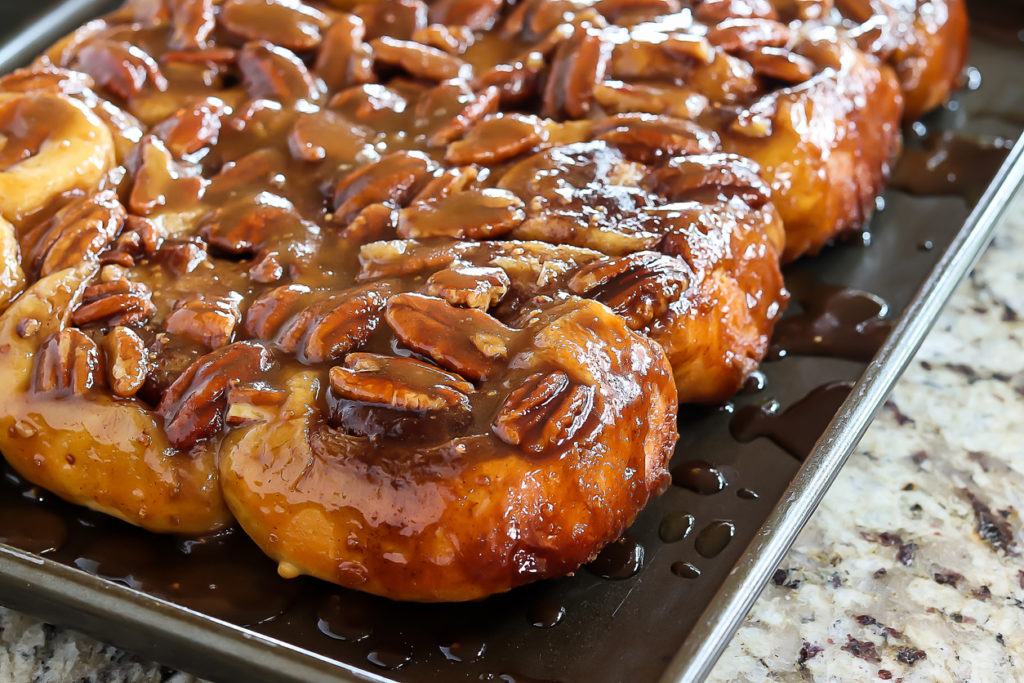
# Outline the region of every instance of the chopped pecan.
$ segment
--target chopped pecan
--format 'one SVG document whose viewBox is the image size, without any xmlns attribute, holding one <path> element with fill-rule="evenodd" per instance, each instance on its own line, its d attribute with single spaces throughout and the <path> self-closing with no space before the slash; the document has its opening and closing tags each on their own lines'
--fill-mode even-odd
<svg viewBox="0 0 1024 683">
<path fill-rule="evenodd" d="M 169 4 L 173 29 L 171 45 L 180 50 L 197 50 L 205 47 L 209 37 L 215 27 L 215 20 L 213 6 L 213 0 L 180 0 Z"/>
<path fill-rule="evenodd" d="M 285 102 L 304 100 L 316 103 L 322 98 L 321 84 L 311 75 L 302 61 L 290 50 L 263 41 L 246 43 L 238 53 L 237 62 L 242 74 L 245 89 L 252 98 L 270 98 Z"/>
<path fill-rule="evenodd" d="M 461 166 L 448 169 L 430 179 L 416 195 L 413 199 L 413 202 L 443 199 L 453 194 L 467 189 L 476 179 L 479 172 L 474 166 Z"/>
<path fill-rule="evenodd" d="M 502 0 L 440 0 L 431 5 L 428 16 L 430 23 L 454 26 L 464 26 L 473 31 L 486 30 L 492 26 L 503 4 Z"/>
<path fill-rule="evenodd" d="M 152 221 L 140 216 L 129 215 L 125 220 L 124 228 L 108 250 L 100 254 L 100 262 L 104 264 L 114 264 L 128 268 L 133 266 L 138 259 L 154 254 L 162 243 L 163 237 L 161 232 Z"/>
<path fill-rule="evenodd" d="M 786 24 L 773 20 L 753 18 L 749 19 L 728 19 L 721 22 L 708 31 L 707 40 L 717 47 L 729 52 L 740 50 L 748 50 L 760 47 L 780 47 L 786 45 L 791 37 L 791 31 Z"/>
<path fill-rule="evenodd" d="M 524 202 L 507 190 L 489 188 L 480 190 L 468 190 L 454 193 L 442 199 L 414 203 L 400 212 L 397 232 L 400 237 L 419 238 L 443 236 L 476 239 L 489 239 L 506 234 L 525 220 Z"/>
<path fill-rule="evenodd" d="M 425 182 L 435 168 L 434 164 L 425 154 L 415 151 L 398 151 L 385 156 L 378 161 L 345 176 L 334 186 L 334 221 L 341 223 L 346 223 L 369 204 L 388 202 L 401 205 L 414 195 L 419 185 Z"/>
<path fill-rule="evenodd" d="M 676 301 L 688 287 L 692 274 L 684 262 L 679 259 L 653 252 L 638 252 L 624 257 L 616 258 L 604 257 L 588 264 L 574 274 L 568 284 L 569 290 L 576 294 L 597 300 L 605 304 L 624 319 L 631 329 L 640 330 L 665 313 L 672 302 Z"/>
<path fill-rule="evenodd" d="M 835 7 L 846 17 L 859 24 L 866 22 L 872 18 L 877 12 L 875 3 L 870 0 L 834 0 Z"/>
<path fill-rule="evenodd" d="M 224 27 L 244 40 L 254 41 L 261 40 L 295 51 L 311 50 L 320 45 L 323 31 L 331 22 L 323 12 L 298 0 L 227 0 L 221 8 L 220 20 Z"/>
<path fill-rule="evenodd" d="M 505 442 L 534 454 L 539 455 L 572 439 L 585 425 L 593 413 L 595 392 L 593 387 L 574 383 L 562 370 L 548 373 L 540 372 L 527 377 L 521 387 L 510 393 L 496 415 L 492 428 L 495 434 Z"/>
<path fill-rule="evenodd" d="M 383 203 L 375 203 L 367 206 L 358 213 L 355 217 L 341 232 L 342 236 L 358 244 L 389 238 L 394 236 L 397 223 L 397 213 L 393 207 Z"/>
<path fill-rule="evenodd" d="M 543 95 L 542 114 L 550 118 L 585 118 L 592 108 L 594 86 L 603 79 L 611 56 L 612 46 L 602 38 L 601 33 L 593 29 L 576 30 L 571 37 L 560 43 L 556 51 Z"/>
<path fill-rule="evenodd" d="M 268 239 L 295 233 L 301 221 L 288 199 L 266 192 L 261 192 L 254 197 L 241 197 L 211 212 L 200 221 L 200 234 L 216 250 L 235 255 L 250 256 L 260 250 Z"/>
<path fill-rule="evenodd" d="M 416 31 L 426 26 L 428 22 L 428 10 L 426 4 L 420 0 L 377 0 L 358 5 L 353 11 L 365 22 L 368 39 L 388 36 L 402 40 L 409 40 Z"/>
<path fill-rule="evenodd" d="M 189 241 L 168 240 L 162 243 L 160 247 L 151 255 L 151 262 L 159 264 L 170 272 L 180 277 L 196 270 L 200 265 L 208 260 L 208 255 L 205 244 L 189 240 Z"/>
<path fill-rule="evenodd" d="M 144 283 L 125 280 L 115 280 L 87 286 L 84 291 L 81 305 L 71 314 L 71 321 L 76 325 L 81 326 L 98 324 L 105 327 L 121 325 L 135 325 L 145 322 L 157 311 L 152 301 L 152 292 Z"/>
<path fill-rule="evenodd" d="M 237 425 L 259 420 L 267 420 L 274 417 L 287 397 L 287 393 L 282 390 L 273 388 L 264 382 L 255 382 L 250 384 L 234 386 L 229 388 L 227 394 L 227 409 L 225 413 L 225 423 L 232 425 Z"/>
<path fill-rule="evenodd" d="M 147 135 L 137 149 L 139 164 L 129 198 L 128 205 L 132 212 L 144 216 L 149 215 L 162 208 L 170 208 L 190 206 L 195 204 L 203 194 L 207 183 L 198 175 L 199 169 L 178 164 L 162 141 L 153 135 Z"/>
<path fill-rule="evenodd" d="M 375 63 L 400 68 L 416 77 L 436 81 L 442 81 L 469 75 L 470 66 L 459 58 L 437 49 L 410 41 L 397 40 L 390 37 L 381 37 L 371 41 L 371 46 L 374 52 Z"/>
<path fill-rule="evenodd" d="M 502 268 L 469 266 L 453 266 L 435 273 L 428 278 L 421 291 L 425 294 L 445 299 L 453 305 L 479 309 L 485 311 L 494 306 L 505 296 L 511 284 L 508 276 Z"/>
<path fill-rule="evenodd" d="M 728 197 L 738 197 L 755 209 L 762 206 L 770 199 L 770 189 L 759 175 L 759 169 L 753 161 L 731 154 L 704 154 L 675 158 L 663 167 L 652 171 L 645 181 L 652 190 L 673 201 L 692 199 Z"/>
<path fill-rule="evenodd" d="M 216 143 L 221 127 L 221 118 L 226 110 L 224 103 L 215 98 L 208 98 L 182 108 L 170 117 L 154 127 L 151 132 L 163 141 L 168 150 L 176 157 L 194 153 L 205 147 Z"/>
<path fill-rule="evenodd" d="M 127 213 L 112 190 L 105 190 L 95 194 L 75 199 L 59 211 L 48 221 L 26 234 L 22 241 L 23 262 L 41 277 L 87 260 L 96 260 L 101 252 L 109 246 L 124 225 Z"/>
<path fill-rule="evenodd" d="M 273 250 L 264 250 L 258 253 L 248 271 L 250 277 L 254 282 L 258 282 L 264 284 L 268 284 L 279 281 L 284 275 L 285 271 L 280 252 Z"/>
<path fill-rule="evenodd" d="M 392 288 L 386 283 L 375 283 L 367 286 L 353 288 L 321 299 L 308 306 L 291 319 L 276 335 L 275 344 L 284 352 L 297 354 L 301 361 L 313 363 L 335 360 L 365 344 L 378 327 L 382 319 L 386 302 Z M 268 315 L 263 318 L 260 328 L 265 328 L 276 316 Z M 287 305 L 287 298 L 282 302 Z"/>
<path fill-rule="evenodd" d="M 731 18 L 757 18 L 774 20 L 778 18 L 776 11 L 770 0 L 702 0 L 693 10 L 695 19 L 708 24 L 716 24 Z"/>
<path fill-rule="evenodd" d="M 428 145 L 432 147 L 441 147 L 458 138 L 462 137 L 472 126 L 486 115 L 497 111 L 499 99 L 499 91 L 495 86 L 490 86 L 476 94 L 450 119 L 428 137 Z"/>
<path fill-rule="evenodd" d="M 105 355 L 108 385 L 116 395 L 125 398 L 134 396 L 144 384 L 150 368 L 149 354 L 144 342 L 132 329 L 117 325 L 104 338 L 102 343 Z"/>
<path fill-rule="evenodd" d="M 441 366 L 474 381 L 485 380 L 501 368 L 509 353 L 508 347 L 516 332 L 483 311 L 455 307 L 443 299 L 407 293 L 393 296 L 387 304 L 387 322 L 403 344 L 430 357 Z"/>
<path fill-rule="evenodd" d="M 167 82 L 155 60 L 139 47 L 128 43 L 109 40 L 97 40 L 87 44 L 78 50 L 75 63 L 78 69 L 90 75 L 98 84 L 126 101 L 139 94 L 147 84 L 156 90 L 161 92 L 167 89 Z"/>
<path fill-rule="evenodd" d="M 650 163 L 664 157 L 712 152 L 720 145 L 716 134 L 691 122 L 673 117 L 638 113 L 613 115 L 595 124 L 593 130 L 596 136 L 621 150 L 629 158 L 641 162 Z"/>
<path fill-rule="evenodd" d="M 373 54 L 368 44 L 364 43 L 365 33 L 365 24 L 361 18 L 353 14 L 342 13 L 337 16 L 325 35 L 314 66 L 315 73 L 323 79 L 329 91 L 338 91 L 356 84 L 372 81 L 374 77 L 372 70 Z"/>
<path fill-rule="evenodd" d="M 512 113 L 499 114 L 484 119 L 472 127 L 463 139 L 451 143 L 446 150 L 445 159 L 448 163 L 465 164 L 492 164 L 502 162 L 524 153 L 531 151 L 547 137 L 546 131 L 536 116 Z"/>
<path fill-rule="evenodd" d="M 328 158 L 337 164 L 350 163 L 376 158 L 377 152 L 366 143 L 367 133 L 361 126 L 356 126 L 336 112 L 325 109 L 298 117 L 288 138 L 289 149 L 294 157 L 307 161 L 321 161 Z"/>
<path fill-rule="evenodd" d="M 743 52 L 742 57 L 748 61 L 758 75 L 792 84 L 804 82 L 813 76 L 816 70 L 813 62 L 805 57 L 783 48 L 767 47 Z"/>
<path fill-rule="evenodd" d="M 388 406 L 396 409 L 421 412 L 455 408 L 469 409 L 468 394 L 474 391 L 473 385 L 458 376 L 417 360 L 366 353 L 352 353 L 345 358 L 344 365 L 330 368 L 330 384 L 336 395 L 349 400 Z"/>
<path fill-rule="evenodd" d="M 103 361 L 96 343 L 79 330 L 72 328 L 65 328 L 44 342 L 36 354 L 33 390 L 37 392 L 56 392 L 61 394 L 74 395 L 82 394 L 95 387 L 103 385 Z"/>
<path fill-rule="evenodd" d="M 241 315 L 239 309 L 240 295 L 220 297 L 204 296 L 187 301 L 176 307 L 165 319 L 164 326 L 167 332 L 181 336 L 212 349 L 216 349 L 231 342 Z"/>
<path fill-rule="evenodd" d="M 227 392 L 231 387 L 258 379 L 274 367 L 274 359 L 269 350 L 256 342 L 236 342 L 197 359 L 167 388 L 156 410 L 164 420 L 166 433 L 171 444 L 181 450 L 191 449 L 199 440 L 215 435 L 222 428 L 227 404 Z"/>
</svg>

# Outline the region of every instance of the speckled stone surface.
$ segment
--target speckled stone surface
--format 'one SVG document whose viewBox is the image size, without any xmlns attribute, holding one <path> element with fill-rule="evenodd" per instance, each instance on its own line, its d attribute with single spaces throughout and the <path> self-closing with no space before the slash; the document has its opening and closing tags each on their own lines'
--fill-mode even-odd
<svg viewBox="0 0 1024 683">
<path fill-rule="evenodd" d="M 1022 196 L 1001 226 L 994 243 L 968 281 L 963 284 L 857 450 L 769 584 L 712 674 L 713 681 L 1007 681 L 1024 679 L 1024 395 L 1024 200 Z M 0 607 L 0 681 L 65 682 L 194 682 L 192 677 L 142 660 L 70 631 L 49 626 Z"/>
<path fill-rule="evenodd" d="M 970 278 L 960 288 L 877 418 L 714 670 L 713 681 L 1008 681 L 1024 679 L 1024 448 L 1024 197 L 1020 197 L 1000 228 L 994 242 Z"/>
</svg>

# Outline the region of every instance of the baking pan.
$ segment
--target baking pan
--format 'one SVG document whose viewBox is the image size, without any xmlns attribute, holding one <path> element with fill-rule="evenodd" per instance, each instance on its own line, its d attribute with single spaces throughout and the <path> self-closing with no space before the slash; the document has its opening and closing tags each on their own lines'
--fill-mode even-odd
<svg viewBox="0 0 1024 683">
<path fill-rule="evenodd" d="M 954 289 L 986 245 L 997 221 L 1024 175 L 1024 123 L 1024 82 L 1018 77 L 1024 46 L 1009 15 L 1014 4 L 976 3 L 996 20 L 977 22 L 966 86 L 949 106 L 906 130 L 906 153 L 868 231 L 788 268 L 787 281 L 795 297 L 773 345 L 773 358 L 735 399 L 721 406 L 680 408 L 680 441 L 673 463 L 675 485 L 646 509 L 625 537 L 573 576 L 526 587 L 476 603 L 457 605 L 399 604 L 306 579 L 277 579 L 273 566 L 240 532 L 201 539 L 160 537 L 64 503 L 4 470 L 0 489 L 0 603 L 91 634 L 149 658 L 216 680 L 315 682 L 333 680 L 675 681 L 701 679 L 707 672 L 854 447 Z M 76 0 L 0 10 L 0 71 L 22 64 L 65 31 L 112 6 L 101 0 Z"/>
</svg>

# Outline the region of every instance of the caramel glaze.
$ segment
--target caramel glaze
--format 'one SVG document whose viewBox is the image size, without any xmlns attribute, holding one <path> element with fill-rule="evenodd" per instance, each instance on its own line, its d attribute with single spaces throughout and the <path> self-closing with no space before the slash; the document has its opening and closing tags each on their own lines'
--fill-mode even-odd
<svg viewBox="0 0 1024 683">
<path fill-rule="evenodd" d="M 304 573 L 392 598 L 427 601 L 472 599 L 576 568 L 617 537 L 667 481 L 677 399 L 715 402 L 735 392 L 762 357 L 786 298 L 778 259 L 795 257 L 863 219 L 895 146 L 900 98 L 889 71 L 857 52 L 841 31 L 812 21 L 783 24 L 772 7 L 750 18 L 742 3 L 559 4 L 553 13 L 545 3 L 392 2 L 356 6 L 229 0 L 222 4 L 136 2 L 67 36 L 30 67 L 0 79 L 0 123 L 5 137 L 0 182 L 32 193 L 0 192 L 0 212 L 13 224 L 28 288 L 0 318 L 0 351 L 10 391 L 3 397 L 0 448 L 18 472 L 62 497 L 154 530 L 196 533 L 224 528 L 233 516 L 288 577 Z"/>
</svg>

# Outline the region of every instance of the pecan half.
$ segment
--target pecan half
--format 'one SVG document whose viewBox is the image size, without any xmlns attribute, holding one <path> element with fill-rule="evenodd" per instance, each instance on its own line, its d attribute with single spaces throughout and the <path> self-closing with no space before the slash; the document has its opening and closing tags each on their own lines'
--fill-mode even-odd
<svg viewBox="0 0 1024 683">
<path fill-rule="evenodd" d="M 603 79 L 611 56 L 612 46 L 602 38 L 601 33 L 593 29 L 578 30 L 568 39 L 560 43 L 554 57 L 543 96 L 542 115 L 551 118 L 585 118 L 592 108 L 594 86 Z"/>
<path fill-rule="evenodd" d="M 500 103 L 514 106 L 540 94 L 543 81 L 542 77 L 547 69 L 547 62 L 540 52 L 531 51 L 525 55 L 506 63 L 500 63 L 481 74 L 474 80 L 474 87 L 478 89 L 493 86 L 499 89 Z"/>
<path fill-rule="evenodd" d="M 72 328 L 65 328 L 45 341 L 40 347 L 36 355 L 35 368 L 32 389 L 41 393 L 52 392 L 68 395 L 78 395 L 103 384 L 103 361 L 96 343 L 79 330 Z"/>
<path fill-rule="evenodd" d="M 470 166 L 462 166 L 448 169 L 430 179 L 414 197 L 412 202 L 419 202 L 433 200 L 440 200 L 467 189 L 476 179 L 479 173 L 477 168 Z"/>
<path fill-rule="evenodd" d="M 361 18 L 353 14 L 342 13 L 337 16 L 325 35 L 314 66 L 314 72 L 323 79 L 329 91 L 338 91 L 356 84 L 372 81 L 374 77 L 372 70 L 373 52 L 365 41 L 365 24 Z"/>
<path fill-rule="evenodd" d="M 471 128 L 463 139 L 451 143 L 445 151 L 445 160 L 450 163 L 461 164 L 495 164 L 531 151 L 548 137 L 539 118 L 529 115 L 511 113 L 497 115 L 483 119 Z"/>
<path fill-rule="evenodd" d="M 333 111 L 325 109 L 297 118 L 288 139 L 289 149 L 294 157 L 307 161 L 321 161 L 328 158 L 338 164 L 345 164 L 373 160 L 378 157 L 377 152 L 367 144 L 368 131 L 359 126 L 354 125 L 343 116 Z"/>
<path fill-rule="evenodd" d="M 41 277 L 85 261 L 96 260 L 101 252 L 109 246 L 124 225 L 127 213 L 112 190 L 105 190 L 94 194 L 73 200 L 54 215 L 50 220 L 26 234 L 21 243 L 24 263 Z"/>
<path fill-rule="evenodd" d="M 416 31 L 412 37 L 413 41 L 456 55 L 464 54 L 469 47 L 475 42 L 475 35 L 470 29 L 462 25 L 449 26 L 438 24 L 432 24 Z"/>
<path fill-rule="evenodd" d="M 151 132 L 163 141 L 168 150 L 176 157 L 194 153 L 205 147 L 216 143 L 221 129 L 221 118 L 226 110 L 224 103 L 215 98 L 209 98 L 180 109 L 170 117 L 154 127 Z"/>
<path fill-rule="evenodd" d="M 481 190 L 465 190 L 441 199 L 414 203 L 400 212 L 397 230 L 398 235 L 405 238 L 448 237 L 479 239 L 488 239 L 507 234 L 525 219 L 524 203 L 517 196 L 506 190 L 489 188 Z"/>
<path fill-rule="evenodd" d="M 758 167 L 754 162 L 740 156 L 729 154 L 703 154 L 672 159 L 667 165 L 651 172 L 644 181 L 654 191 L 673 201 L 707 198 L 738 197 L 753 208 L 759 208 L 770 200 L 770 189 L 760 176 Z"/>
<path fill-rule="evenodd" d="M 595 86 L 594 96 L 597 103 L 609 113 L 619 113 L 643 112 L 653 114 L 666 114 L 687 120 L 695 120 L 709 108 L 710 103 L 707 96 L 685 86 L 638 84 L 607 80 Z"/>
<path fill-rule="evenodd" d="M 221 8 L 220 21 L 224 27 L 244 40 L 262 40 L 295 51 L 312 50 L 321 44 L 323 30 L 330 24 L 329 18 L 321 11 L 298 0 L 227 0 Z"/>
<path fill-rule="evenodd" d="M 302 61 L 290 50 L 264 42 L 249 42 L 239 51 L 237 61 L 247 93 L 254 98 L 272 98 L 286 103 L 301 100 L 317 102 L 322 98 L 321 84 L 311 75 Z"/>
<path fill-rule="evenodd" d="M 387 283 L 376 283 L 367 286 L 354 288 L 323 298 L 308 306 L 291 319 L 276 335 L 276 345 L 283 351 L 296 354 L 302 362 L 314 363 L 330 361 L 341 357 L 365 344 L 378 327 L 382 319 L 390 287 Z"/>
<path fill-rule="evenodd" d="M 432 147 L 441 147 L 462 136 L 477 122 L 488 114 L 496 112 L 499 100 L 499 89 L 493 86 L 489 86 L 482 91 L 476 94 L 450 119 L 432 133 L 427 140 L 428 145 Z"/>
<path fill-rule="evenodd" d="M 254 197 L 242 197 L 211 212 L 200 221 L 200 234 L 216 250 L 234 255 L 251 256 L 261 249 L 270 238 L 295 234 L 302 222 L 287 199 L 265 192 L 261 192 Z"/>
<path fill-rule="evenodd" d="M 125 398 L 134 396 L 143 385 L 149 372 L 150 366 L 149 354 L 144 342 L 136 332 L 127 327 L 119 326 L 112 329 L 104 338 L 102 342 L 106 362 L 107 380 L 112 391 L 118 396 Z"/>
<path fill-rule="evenodd" d="M 306 304 L 311 297 L 311 290 L 304 285 L 290 284 L 275 288 L 265 293 L 253 301 L 246 312 L 245 319 L 245 329 L 248 334 L 258 339 L 272 341 L 278 329 L 282 327 L 284 323 Z"/>
<path fill-rule="evenodd" d="M 396 39 L 389 37 L 374 38 L 370 43 L 374 53 L 376 64 L 400 68 L 412 75 L 426 80 L 441 81 L 468 76 L 471 68 L 467 63 L 455 56 L 438 49 L 410 41 Z"/>
<path fill-rule="evenodd" d="M 188 338 L 211 349 L 216 349 L 231 342 L 235 328 L 241 317 L 239 309 L 240 295 L 221 297 L 210 297 L 204 296 L 185 302 L 173 310 L 165 319 L 164 326 L 167 332 Z"/>
<path fill-rule="evenodd" d="M 695 19 L 708 24 L 715 24 L 730 18 L 749 18 L 778 19 L 776 11 L 770 0 L 704 0 L 697 4 L 693 11 Z"/>
<path fill-rule="evenodd" d="M 389 36 L 402 40 L 409 40 L 416 31 L 425 27 L 428 22 L 428 10 L 426 4 L 420 0 L 377 0 L 357 5 L 353 11 L 366 23 L 367 39 Z"/>
<path fill-rule="evenodd" d="M 71 321 L 78 326 L 94 325 L 109 326 L 141 324 L 147 320 L 157 311 L 152 301 L 152 292 L 144 283 L 125 280 L 115 280 L 87 286 L 84 291 L 81 305 L 71 314 Z"/>
<path fill-rule="evenodd" d="M 167 89 L 167 81 L 155 60 L 147 53 L 137 46 L 128 43 L 109 40 L 97 40 L 87 44 L 78 50 L 75 63 L 78 69 L 90 75 L 98 85 L 105 88 L 122 99 L 128 100 L 140 93 L 147 84 L 156 90 L 161 92 Z"/>
<path fill-rule="evenodd" d="M 626 321 L 627 325 L 634 330 L 640 330 L 665 313 L 673 302 L 678 300 L 689 285 L 692 273 L 682 260 L 654 252 L 640 252 L 619 258 L 604 258 L 591 262 L 575 273 L 568 283 L 569 290 L 575 294 L 596 300 L 605 304 Z"/>
<path fill-rule="evenodd" d="M 540 372 L 527 377 L 523 385 L 508 396 L 496 415 L 492 428 L 495 434 L 504 442 L 534 454 L 540 455 L 550 448 L 558 447 L 575 436 L 584 426 L 593 413 L 595 392 L 593 387 L 574 383 L 562 370 L 549 373 Z"/>
<path fill-rule="evenodd" d="M 792 84 L 804 82 L 813 76 L 816 70 L 814 63 L 805 57 L 783 48 L 769 47 L 763 47 L 758 49 L 743 52 L 742 57 L 748 61 L 758 75 Z"/>
<path fill-rule="evenodd" d="M 353 353 L 346 357 L 343 366 L 336 366 L 330 369 L 330 384 L 336 395 L 349 400 L 387 406 L 400 410 L 424 412 L 455 408 L 470 409 L 468 394 L 474 391 L 473 385 L 458 376 L 426 363 L 409 358 L 400 358 L 367 353 Z"/>
<path fill-rule="evenodd" d="M 726 19 L 709 30 L 707 40 L 717 47 L 729 52 L 746 49 L 747 50 L 765 46 L 778 47 L 786 45 L 791 37 L 791 31 L 787 25 L 777 21 L 756 18 L 742 19 Z"/>
<path fill-rule="evenodd" d="M 369 83 L 347 89 L 334 96 L 329 103 L 330 108 L 341 110 L 348 118 L 363 122 L 381 122 L 384 127 L 388 121 L 398 121 L 409 105 L 407 98 L 395 90 L 379 84 Z"/>
<path fill-rule="evenodd" d="M 156 410 L 164 420 L 166 433 L 171 444 L 181 450 L 191 449 L 199 440 L 212 436 L 222 428 L 227 404 L 227 391 L 231 387 L 258 379 L 274 367 L 274 358 L 267 348 L 255 342 L 236 342 L 197 359 L 167 388 Z"/>
<path fill-rule="evenodd" d="M 464 26 L 473 31 L 487 30 L 494 22 L 503 4 L 502 0 L 440 0 L 431 4 L 428 17 L 431 23 L 455 26 Z"/>
<path fill-rule="evenodd" d="M 402 205 L 415 194 L 418 185 L 425 182 L 436 166 L 425 154 L 415 151 L 398 151 L 385 156 L 378 161 L 345 176 L 334 188 L 334 222 L 346 223 L 368 205 L 376 203 L 390 203 Z"/>
<path fill-rule="evenodd" d="M 213 6 L 213 0 L 181 0 L 169 4 L 173 29 L 171 44 L 176 48 L 182 50 L 195 50 L 204 48 L 210 35 L 215 27 L 215 20 Z"/>
<path fill-rule="evenodd" d="M 679 12 L 681 7 L 679 0 L 599 0 L 595 6 L 598 12 L 611 22 L 622 24 L 632 24 L 651 19 L 663 15 L 673 14 Z"/>
<path fill-rule="evenodd" d="M 720 144 L 716 134 L 691 122 L 673 117 L 639 113 L 616 114 L 596 123 L 593 130 L 597 138 L 605 141 L 618 148 L 630 159 L 650 163 L 664 157 L 714 152 Z"/>
<path fill-rule="evenodd" d="M 508 276 L 502 268 L 469 266 L 453 266 L 435 273 L 428 278 L 421 291 L 425 294 L 442 298 L 453 305 L 479 309 L 485 311 L 494 306 L 505 296 L 511 284 Z"/>
<path fill-rule="evenodd" d="M 474 381 L 485 380 L 499 370 L 510 353 L 508 347 L 516 332 L 481 310 L 456 308 L 443 299 L 408 293 L 393 296 L 387 304 L 387 322 L 403 344 L 430 357 L 441 366 Z"/>
</svg>

